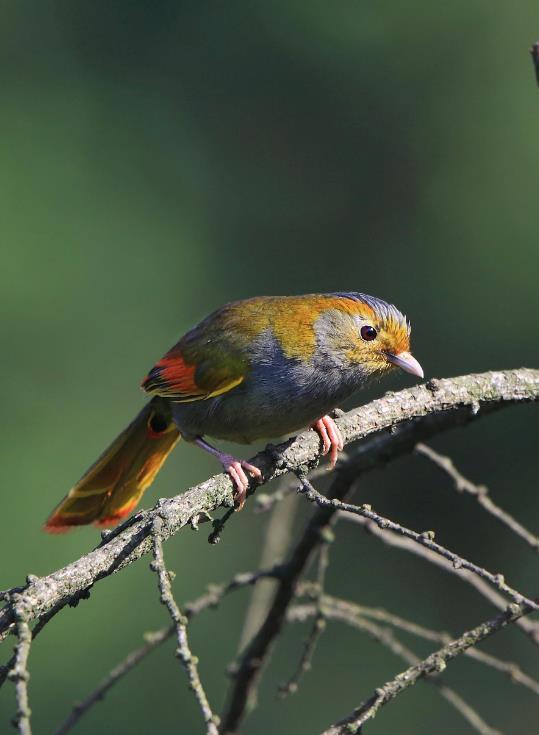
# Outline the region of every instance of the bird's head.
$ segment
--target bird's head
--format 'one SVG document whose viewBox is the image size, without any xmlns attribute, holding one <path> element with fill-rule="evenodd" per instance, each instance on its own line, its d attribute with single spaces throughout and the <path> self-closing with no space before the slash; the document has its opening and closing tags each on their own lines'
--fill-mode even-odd
<svg viewBox="0 0 539 735">
<path fill-rule="evenodd" d="M 398 367 L 407 372 L 420 378 L 424 377 L 423 368 L 410 352 L 410 323 L 402 313 L 394 306 L 374 297 L 359 293 L 335 293 L 342 301 L 343 309 L 334 326 L 335 328 L 330 338 L 342 353 L 344 350 L 348 362 L 362 368 L 367 375 L 386 372 L 394 367 Z"/>
</svg>

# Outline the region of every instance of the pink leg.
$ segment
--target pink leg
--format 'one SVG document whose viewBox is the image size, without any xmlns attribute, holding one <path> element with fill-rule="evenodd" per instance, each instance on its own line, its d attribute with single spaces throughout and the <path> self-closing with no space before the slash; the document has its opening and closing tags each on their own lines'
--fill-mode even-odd
<svg viewBox="0 0 539 735">
<path fill-rule="evenodd" d="M 330 451 L 330 469 L 334 469 L 338 456 L 338 452 L 343 450 L 344 444 L 342 435 L 334 420 L 329 415 L 325 415 L 315 422 L 312 426 L 320 435 L 322 442 L 322 454 L 325 455 Z"/>
<path fill-rule="evenodd" d="M 244 460 L 238 460 L 229 454 L 221 452 L 200 437 L 193 440 L 197 445 L 217 458 L 222 465 L 224 470 L 230 475 L 236 490 L 234 497 L 237 506 L 237 510 L 241 510 L 245 502 L 247 492 L 249 485 L 249 479 L 244 470 L 246 470 L 255 478 L 261 478 L 262 474 L 259 468 L 251 464 Z"/>
</svg>

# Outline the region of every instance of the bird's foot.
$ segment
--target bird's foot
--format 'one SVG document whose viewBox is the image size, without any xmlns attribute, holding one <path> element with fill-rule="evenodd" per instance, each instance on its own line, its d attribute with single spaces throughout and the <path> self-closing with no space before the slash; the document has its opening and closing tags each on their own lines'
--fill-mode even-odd
<svg viewBox="0 0 539 735">
<path fill-rule="evenodd" d="M 325 415 L 311 425 L 314 430 L 318 432 L 322 441 L 322 455 L 330 454 L 330 469 L 333 469 L 337 460 L 339 451 L 343 451 L 344 443 L 343 437 L 335 421 L 329 415 Z"/>
<path fill-rule="evenodd" d="M 235 486 L 234 500 L 236 505 L 236 510 L 240 511 L 245 503 L 247 492 L 249 485 L 249 479 L 246 474 L 245 470 L 253 477 L 257 479 L 261 478 L 262 474 L 259 468 L 244 460 L 239 460 L 228 454 L 222 454 L 219 458 L 224 470 L 229 474 Z"/>
<path fill-rule="evenodd" d="M 195 443 L 203 449 L 216 457 L 223 466 L 224 471 L 228 473 L 235 487 L 234 500 L 238 511 L 242 509 L 246 499 L 247 492 L 249 485 L 249 479 L 245 470 L 253 477 L 259 480 L 262 476 L 261 470 L 257 467 L 244 460 L 239 460 L 229 454 L 220 451 L 200 437 L 195 439 Z"/>
</svg>

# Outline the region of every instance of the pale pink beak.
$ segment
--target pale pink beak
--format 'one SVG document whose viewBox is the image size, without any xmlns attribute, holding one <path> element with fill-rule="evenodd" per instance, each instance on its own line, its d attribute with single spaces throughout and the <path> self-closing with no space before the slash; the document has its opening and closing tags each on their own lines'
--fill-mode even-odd
<svg viewBox="0 0 539 735">
<path fill-rule="evenodd" d="M 402 352 L 398 354 L 386 353 L 387 359 L 396 366 L 411 374 L 420 378 L 424 378 L 424 372 L 419 362 L 408 352 Z"/>
</svg>

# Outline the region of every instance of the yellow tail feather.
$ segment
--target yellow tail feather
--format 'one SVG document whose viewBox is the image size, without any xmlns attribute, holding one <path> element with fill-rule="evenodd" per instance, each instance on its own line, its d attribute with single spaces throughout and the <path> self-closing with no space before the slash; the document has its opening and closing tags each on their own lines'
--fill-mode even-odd
<svg viewBox="0 0 539 735">
<path fill-rule="evenodd" d="M 178 430 L 172 420 L 168 406 L 163 400 L 156 398 L 146 405 L 133 421 L 113 442 L 71 490 L 50 516 L 44 527 L 46 531 L 54 533 L 65 532 L 73 526 L 94 523 L 99 526 L 113 525 L 126 516 L 135 508 L 144 492 L 149 486 L 180 437 Z"/>
</svg>

